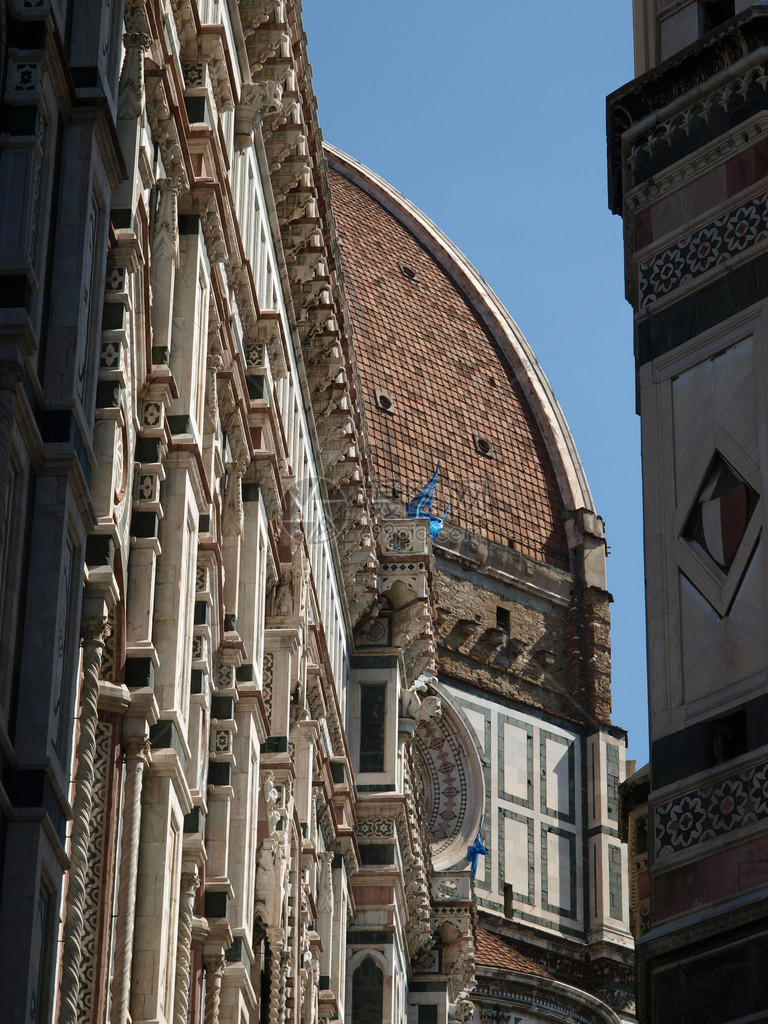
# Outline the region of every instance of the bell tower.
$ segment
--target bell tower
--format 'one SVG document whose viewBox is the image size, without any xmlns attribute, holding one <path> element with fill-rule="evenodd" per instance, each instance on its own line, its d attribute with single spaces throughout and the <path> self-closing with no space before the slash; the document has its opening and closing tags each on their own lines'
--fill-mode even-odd
<svg viewBox="0 0 768 1024">
<path fill-rule="evenodd" d="M 638 410 L 642 426 L 650 748 L 650 781 L 630 783 L 630 855 L 639 866 L 635 897 L 644 907 L 636 916 L 638 1011 L 640 1020 L 662 1024 L 686 1020 L 723 1024 L 740 1019 L 766 1019 L 768 992 L 753 966 L 768 952 L 768 887 L 763 866 L 768 852 L 768 554 L 766 507 L 768 484 L 768 22 L 768 5 L 734 0 L 634 0 L 636 78 L 608 98 L 609 202 L 624 221 L 626 295 L 633 308 Z M 637 808 L 648 791 L 647 812 Z"/>
</svg>

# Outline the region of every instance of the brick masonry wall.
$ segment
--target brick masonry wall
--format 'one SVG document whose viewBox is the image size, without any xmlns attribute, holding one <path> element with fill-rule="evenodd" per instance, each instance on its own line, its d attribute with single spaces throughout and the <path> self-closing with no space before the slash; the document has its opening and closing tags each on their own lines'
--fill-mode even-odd
<svg viewBox="0 0 768 1024">
<path fill-rule="evenodd" d="M 457 570 L 442 563 L 436 578 L 437 600 L 440 617 L 438 628 L 439 662 L 441 673 L 547 713 L 583 725 L 610 723 L 610 653 L 608 595 L 601 591 L 578 592 L 569 609 L 538 599 L 508 587 L 496 586 L 476 573 L 459 575 Z M 509 633 L 507 638 L 496 631 L 498 607 L 509 612 Z"/>
</svg>

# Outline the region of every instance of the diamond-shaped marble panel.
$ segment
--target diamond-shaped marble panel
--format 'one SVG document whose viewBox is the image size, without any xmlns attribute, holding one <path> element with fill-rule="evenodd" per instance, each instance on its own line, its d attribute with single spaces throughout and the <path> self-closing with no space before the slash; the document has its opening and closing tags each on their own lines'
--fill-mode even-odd
<svg viewBox="0 0 768 1024">
<path fill-rule="evenodd" d="M 733 564 L 745 535 L 758 501 L 758 496 L 749 484 L 717 453 L 701 486 L 682 533 L 683 538 L 697 544 L 724 572 L 728 572 Z"/>
<path fill-rule="evenodd" d="M 761 512 L 761 498 L 758 492 L 760 476 L 758 471 L 727 437 L 721 436 L 718 443 L 727 449 L 727 457 L 716 450 L 701 478 L 701 483 L 693 496 L 681 502 L 682 526 L 679 530 L 676 559 L 681 571 L 722 617 L 728 614 L 746 572 L 760 532 Z"/>
</svg>

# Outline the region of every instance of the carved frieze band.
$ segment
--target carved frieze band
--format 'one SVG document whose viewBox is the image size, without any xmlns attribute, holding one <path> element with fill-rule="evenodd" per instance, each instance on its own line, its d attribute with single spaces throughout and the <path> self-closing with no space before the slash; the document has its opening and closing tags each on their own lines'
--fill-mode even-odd
<svg viewBox="0 0 768 1024">
<path fill-rule="evenodd" d="M 735 108 L 743 106 L 768 87 L 768 64 L 762 63 L 749 68 L 739 77 L 702 97 L 667 120 L 660 123 L 634 141 L 627 160 L 633 172 L 638 164 L 644 160 L 653 159 L 665 151 L 673 148 L 682 139 L 694 135 L 718 116 L 732 112 Z"/>
<path fill-rule="evenodd" d="M 659 804 L 654 809 L 655 851 L 657 859 L 663 859 L 675 853 L 768 818 L 768 762 L 727 777 L 718 782 L 670 799 Z"/>
<path fill-rule="evenodd" d="M 737 254 L 763 241 L 768 235 L 768 193 L 763 193 L 693 232 L 678 242 L 640 264 L 638 270 L 638 286 L 639 310 L 647 309 L 657 300 L 687 282 L 693 281 Z"/>
</svg>

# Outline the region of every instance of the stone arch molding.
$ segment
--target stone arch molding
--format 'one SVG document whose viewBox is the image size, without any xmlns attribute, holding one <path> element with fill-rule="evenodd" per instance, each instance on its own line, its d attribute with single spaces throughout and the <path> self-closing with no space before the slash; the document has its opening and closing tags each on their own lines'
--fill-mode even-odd
<svg viewBox="0 0 768 1024">
<path fill-rule="evenodd" d="M 413 747 L 417 765 L 421 775 L 433 870 L 438 871 L 448 870 L 465 859 L 467 847 L 474 841 L 480 826 L 485 802 L 485 787 L 482 761 L 471 736 L 441 687 L 442 715 L 422 721 L 414 734 Z"/>
</svg>

